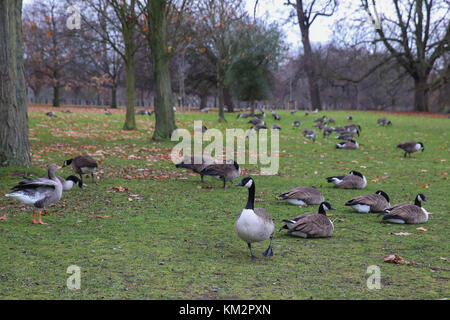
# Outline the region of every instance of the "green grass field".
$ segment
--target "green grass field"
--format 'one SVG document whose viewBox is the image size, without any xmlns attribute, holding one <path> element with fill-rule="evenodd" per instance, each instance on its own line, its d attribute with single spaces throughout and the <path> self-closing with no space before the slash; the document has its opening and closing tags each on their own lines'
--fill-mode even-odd
<svg viewBox="0 0 450 320">
<path fill-rule="evenodd" d="M 312 128 L 314 119 L 324 114 L 336 118 L 336 126 L 348 124 L 346 112 L 327 112 L 306 116 L 302 113 L 281 112 L 280 169 L 276 176 L 261 176 L 258 165 L 241 165 L 256 181 L 257 206 L 266 208 L 274 219 L 277 232 L 282 220 L 306 212 L 317 211 L 317 207 L 300 208 L 288 205 L 275 199 L 280 193 L 297 186 L 316 186 L 337 210 L 332 211 L 335 227 L 333 237 L 313 240 L 290 237 L 284 231 L 275 233 L 273 258 L 266 259 L 260 254 L 268 247 L 268 241 L 253 244 L 254 252 L 261 260 L 251 262 L 246 244 L 237 237 L 234 228 L 235 218 L 247 202 L 247 189 L 232 186 L 223 190 L 221 181 L 206 177 L 208 188 L 201 187 L 199 176 L 173 166 L 169 156 L 175 142 L 154 143 L 150 140 L 155 117 L 138 116 L 139 131 L 122 132 L 123 114 L 65 114 L 57 112 L 58 118 L 49 118 L 42 112 L 30 112 L 30 135 L 33 157 L 33 168 L 0 168 L 0 215 L 8 218 L 0 223 L 0 299 L 11 299 L 446 299 L 450 297 L 449 202 L 449 119 L 443 118 L 352 111 L 353 122 L 362 125 L 359 150 L 336 150 L 334 135 L 324 139 L 320 134 L 314 143 L 302 137 L 301 128 Z M 46 176 L 46 167 L 52 162 L 62 165 L 63 161 L 79 154 L 90 154 L 100 162 L 98 185 L 94 185 L 86 178 L 87 188 L 65 192 L 60 202 L 48 208 L 52 215 L 42 217 L 48 225 L 32 225 L 31 210 L 3 195 L 28 172 L 41 176 Z M 380 189 L 390 194 L 391 203 L 412 202 L 417 193 L 424 193 L 429 200 L 423 205 L 432 215 L 424 225 L 393 225 L 381 223 L 382 215 L 357 213 L 343 204 L 351 197 Z M 228 123 L 216 124 L 216 113 L 198 114 L 177 114 L 177 127 L 192 129 L 194 119 L 202 119 L 208 128 L 249 128 L 246 120 L 227 115 Z M 347 173 L 351 170 L 361 171 L 368 179 L 366 190 L 338 190 L 327 183 L 324 177 Z M 71 264 L 81 267 L 81 289 L 73 291 L 66 288 L 67 269 Z M 423 141 L 426 150 L 405 158 L 396 144 L 411 140 Z M 380 266 L 381 274 L 381 290 L 368 290 L 366 283 L 370 265 Z M 393 253 L 414 264 L 384 263 L 383 258 Z M 393 122 L 393 127 L 378 127 L 376 121 L 383 115 Z M 58 172 L 65 177 L 73 173 L 68 166 Z M 290 124 L 299 119 L 302 127 L 294 130 Z M 400 232 L 409 232 L 409 236 L 393 235 Z M 270 126 L 275 122 L 269 115 L 267 121 Z M 423 226 L 427 231 L 416 230 Z"/>
</svg>

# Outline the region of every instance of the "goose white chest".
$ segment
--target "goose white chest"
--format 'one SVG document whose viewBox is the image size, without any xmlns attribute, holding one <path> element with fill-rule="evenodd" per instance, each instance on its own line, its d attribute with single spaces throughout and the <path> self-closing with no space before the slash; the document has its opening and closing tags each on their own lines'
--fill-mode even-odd
<svg viewBox="0 0 450 320">
<path fill-rule="evenodd" d="M 238 235 L 242 240 L 248 243 L 257 242 L 267 239 L 270 233 L 264 222 L 262 218 L 255 214 L 254 210 L 250 209 L 244 209 L 236 221 L 235 227 Z"/>
</svg>

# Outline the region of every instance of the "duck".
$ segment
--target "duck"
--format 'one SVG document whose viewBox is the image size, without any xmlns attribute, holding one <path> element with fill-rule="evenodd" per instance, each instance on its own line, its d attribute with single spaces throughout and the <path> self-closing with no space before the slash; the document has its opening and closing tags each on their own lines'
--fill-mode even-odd
<svg viewBox="0 0 450 320">
<path fill-rule="evenodd" d="M 81 155 L 71 159 L 65 160 L 63 164 L 63 168 L 69 165 L 72 165 L 72 168 L 74 172 L 80 176 L 81 182 L 83 185 L 82 180 L 83 182 L 82 174 L 86 174 L 90 173 L 91 175 L 92 181 L 94 184 L 94 173 L 97 168 L 98 168 L 98 164 L 95 159 L 88 155 Z"/>
<path fill-rule="evenodd" d="M 233 160 L 232 163 L 222 162 L 224 163 L 218 163 L 207 165 L 204 169 L 200 171 L 200 175 L 205 175 L 214 176 L 218 179 L 223 179 L 223 188 L 226 189 L 226 181 L 231 181 L 241 175 L 241 169 L 238 163 Z"/>
<path fill-rule="evenodd" d="M 177 168 L 184 168 L 189 169 L 196 173 L 200 174 L 201 178 L 201 183 L 204 183 L 204 175 L 200 172 L 204 169 L 209 165 L 216 163 L 215 159 L 211 157 L 205 155 L 201 156 L 199 156 L 185 157 L 184 160 L 174 166 Z"/>
<path fill-rule="evenodd" d="M 367 181 L 364 175 L 357 171 L 352 170 L 349 174 L 348 174 L 340 176 L 335 176 L 326 178 L 328 182 L 330 182 L 334 184 L 334 188 L 347 189 L 363 189 L 367 186 Z"/>
<path fill-rule="evenodd" d="M 314 187 L 297 187 L 290 190 L 284 192 L 278 196 L 279 199 L 284 200 L 288 203 L 292 205 L 302 206 L 313 205 L 318 205 L 324 201 L 324 197 L 318 189 Z"/>
<path fill-rule="evenodd" d="M 339 149 L 351 150 L 358 149 L 359 147 L 359 145 L 355 140 L 351 139 L 347 141 L 339 142 L 340 143 L 336 144 L 336 148 Z"/>
<path fill-rule="evenodd" d="M 269 257 L 273 256 L 273 251 L 272 244 L 274 232 L 274 222 L 267 210 L 263 208 L 254 208 L 255 192 L 255 183 L 252 177 L 244 177 L 236 186 L 246 187 L 249 190 L 247 203 L 245 207 L 236 218 L 235 227 L 236 232 L 240 239 L 246 242 L 250 251 L 251 256 L 250 257 L 251 260 L 260 260 L 253 254 L 251 244 L 255 242 L 259 242 L 270 239 L 269 247 L 263 253 L 264 257 Z"/>
<path fill-rule="evenodd" d="M 326 202 L 322 202 L 319 206 L 318 213 L 313 213 L 309 212 L 288 220 L 282 220 L 285 224 L 280 230 L 284 229 L 288 229 L 288 234 L 299 237 L 306 238 L 314 238 L 329 237 L 333 234 L 334 230 L 334 225 L 332 221 L 328 218 L 326 214 L 326 210 L 336 210 L 330 203 Z"/>
<path fill-rule="evenodd" d="M 349 200 L 345 204 L 345 206 L 350 206 L 356 211 L 362 213 L 370 213 L 368 212 L 374 213 L 385 212 L 386 209 L 390 208 L 390 199 L 388 195 L 382 190 L 378 190 L 373 194 L 366 194 L 355 197 Z"/>
<path fill-rule="evenodd" d="M 408 153 L 411 157 L 411 154 L 420 150 L 423 152 L 424 150 L 424 146 L 422 142 L 411 141 L 409 142 L 402 143 L 396 146 L 404 151 L 404 157 L 408 156 L 407 155 Z"/>
<path fill-rule="evenodd" d="M 11 193 L 5 195 L 6 197 L 10 197 L 20 201 L 26 205 L 34 206 L 32 214 L 32 223 L 35 224 L 45 225 L 46 223 L 42 221 L 42 210 L 46 213 L 45 209 L 47 206 L 57 202 L 61 199 L 63 188 L 61 181 L 56 177 L 55 172 L 59 169 L 55 164 L 51 164 L 48 168 L 48 178 L 32 178 L 23 180 L 11 189 Z M 39 209 L 38 214 L 38 220 L 35 219 L 35 208 Z"/>
<path fill-rule="evenodd" d="M 422 201 L 426 202 L 427 200 L 424 194 L 420 193 L 415 197 L 415 204 L 405 203 L 399 204 L 391 208 L 386 209 L 385 214 L 382 220 L 386 222 L 400 224 L 418 224 L 427 222 L 429 217 L 429 213 L 422 206 Z"/>
</svg>

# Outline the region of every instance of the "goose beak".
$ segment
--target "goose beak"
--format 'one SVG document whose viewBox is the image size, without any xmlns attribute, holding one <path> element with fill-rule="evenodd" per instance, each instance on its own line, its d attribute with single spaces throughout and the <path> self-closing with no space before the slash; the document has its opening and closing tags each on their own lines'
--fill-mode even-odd
<svg viewBox="0 0 450 320">
<path fill-rule="evenodd" d="M 335 210 L 337 209 L 331 206 L 330 209 L 331 210 Z"/>
<path fill-rule="evenodd" d="M 234 185 L 237 186 L 243 186 L 242 181 L 236 184 Z"/>
</svg>

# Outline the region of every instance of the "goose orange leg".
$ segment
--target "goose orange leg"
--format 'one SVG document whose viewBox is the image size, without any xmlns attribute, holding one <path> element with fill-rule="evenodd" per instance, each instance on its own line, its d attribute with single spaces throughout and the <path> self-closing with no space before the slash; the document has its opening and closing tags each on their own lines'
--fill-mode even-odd
<svg viewBox="0 0 450 320">
<path fill-rule="evenodd" d="M 35 220 L 35 211 L 33 208 L 32 217 L 32 223 L 35 224 L 38 222 Z"/>
<path fill-rule="evenodd" d="M 44 223 L 42 220 L 42 211 L 39 211 L 39 216 L 38 221 L 34 221 L 35 225 L 36 224 L 46 225 L 48 223 Z"/>
</svg>

